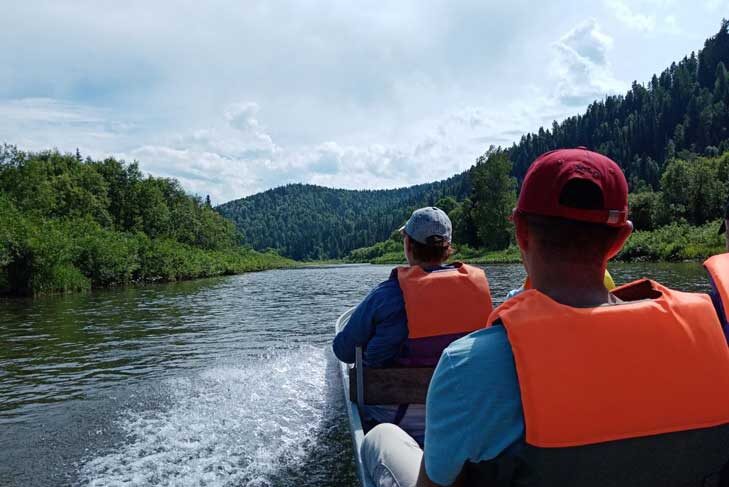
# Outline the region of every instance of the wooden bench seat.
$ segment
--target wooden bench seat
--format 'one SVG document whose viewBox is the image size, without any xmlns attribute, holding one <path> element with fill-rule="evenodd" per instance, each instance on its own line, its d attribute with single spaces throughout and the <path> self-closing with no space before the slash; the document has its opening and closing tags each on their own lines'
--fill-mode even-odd
<svg viewBox="0 0 729 487">
<path fill-rule="evenodd" d="M 376 368 L 362 367 L 363 383 L 362 391 L 363 397 L 358 402 L 357 393 L 357 367 L 349 367 L 349 392 L 350 400 L 366 405 L 403 404 L 424 404 L 429 384 L 435 369 L 431 367 L 414 367 Z"/>
</svg>

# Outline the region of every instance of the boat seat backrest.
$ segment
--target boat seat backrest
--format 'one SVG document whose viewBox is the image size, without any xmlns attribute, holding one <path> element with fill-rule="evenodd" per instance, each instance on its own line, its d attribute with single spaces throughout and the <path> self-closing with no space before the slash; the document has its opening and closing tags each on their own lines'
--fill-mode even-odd
<svg viewBox="0 0 729 487">
<path fill-rule="evenodd" d="M 429 384 L 435 369 L 431 367 L 410 367 L 376 368 L 363 367 L 362 371 L 363 381 L 363 404 L 368 405 L 413 404 L 424 404 Z M 350 400 L 357 402 L 357 367 L 351 367 L 349 371 L 349 382 Z"/>
</svg>

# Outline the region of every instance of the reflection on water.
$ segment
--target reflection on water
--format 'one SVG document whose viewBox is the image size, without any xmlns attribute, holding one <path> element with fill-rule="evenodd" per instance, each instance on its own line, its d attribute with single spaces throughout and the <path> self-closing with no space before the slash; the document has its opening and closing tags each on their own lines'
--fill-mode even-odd
<svg viewBox="0 0 729 487">
<path fill-rule="evenodd" d="M 339 486 L 354 485 L 349 437 L 335 364 L 329 348 L 334 320 L 341 312 L 358 302 L 374 284 L 386 278 L 390 269 L 383 266 L 347 266 L 341 267 L 275 271 L 175 284 L 97 292 L 89 294 L 38 299 L 0 301 L 0 484 L 19 485 L 79 484 L 86 485 L 324 485 Z M 619 284 L 647 275 L 680 289 L 705 290 L 708 285 L 700 265 L 613 265 L 610 269 Z M 487 266 L 496 304 L 525 278 L 520 265 Z"/>
</svg>

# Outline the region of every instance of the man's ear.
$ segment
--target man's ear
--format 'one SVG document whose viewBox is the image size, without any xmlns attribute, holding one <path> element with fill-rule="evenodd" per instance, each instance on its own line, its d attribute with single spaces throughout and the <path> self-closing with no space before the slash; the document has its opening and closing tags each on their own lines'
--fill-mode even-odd
<svg viewBox="0 0 729 487">
<path fill-rule="evenodd" d="M 522 251 L 529 249 L 529 242 L 530 238 L 529 233 L 527 219 L 525 215 L 515 212 L 513 216 L 513 220 L 515 227 L 515 232 L 517 243 L 519 247 Z"/>
<path fill-rule="evenodd" d="M 627 240 L 633 232 L 633 224 L 629 219 L 619 230 L 618 234 L 615 239 L 615 240 L 608 251 L 607 256 L 607 260 L 611 259 L 618 254 L 625 244 Z"/>
<path fill-rule="evenodd" d="M 403 237 L 403 242 L 404 250 L 407 255 L 411 255 L 412 253 L 412 242 L 410 237 L 406 234 L 404 234 Z"/>
</svg>

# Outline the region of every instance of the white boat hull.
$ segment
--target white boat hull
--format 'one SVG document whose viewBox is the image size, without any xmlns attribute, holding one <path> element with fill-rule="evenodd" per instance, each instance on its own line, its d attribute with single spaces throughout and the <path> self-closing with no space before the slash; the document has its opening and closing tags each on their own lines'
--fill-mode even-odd
<svg viewBox="0 0 729 487">
<path fill-rule="evenodd" d="M 349 365 L 340 361 L 340 370 L 342 379 L 344 398 L 348 416 L 352 438 L 356 472 L 362 487 L 376 487 L 365 468 L 361 454 L 361 449 L 364 437 L 362 422 L 358 406 L 355 402 L 351 401 L 349 394 L 350 389 L 349 380 Z M 335 331 L 337 332 L 345 326 L 355 308 L 352 308 L 340 316 L 336 324 Z"/>
</svg>

